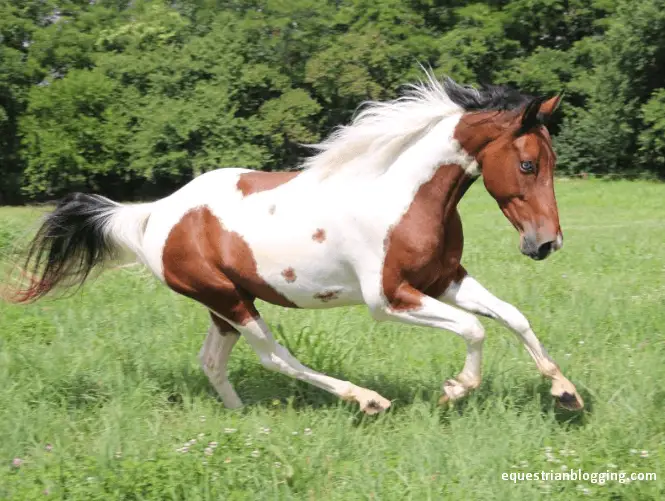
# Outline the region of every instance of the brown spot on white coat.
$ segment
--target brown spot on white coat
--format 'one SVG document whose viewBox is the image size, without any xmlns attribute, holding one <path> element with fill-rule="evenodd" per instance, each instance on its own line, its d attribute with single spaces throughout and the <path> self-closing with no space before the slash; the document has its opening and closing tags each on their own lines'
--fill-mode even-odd
<svg viewBox="0 0 665 501">
<path fill-rule="evenodd" d="M 326 237 L 326 233 L 324 229 L 320 228 L 319 227 L 313 235 L 312 234 L 312 239 L 317 242 L 321 243 L 325 241 Z"/>
<path fill-rule="evenodd" d="M 313 298 L 318 299 L 323 302 L 328 302 L 339 298 L 339 291 L 334 291 L 330 290 L 332 291 L 327 291 L 315 294 Z"/>
<path fill-rule="evenodd" d="M 295 270 L 291 267 L 288 268 L 282 271 L 282 275 L 284 278 L 286 282 L 292 283 L 296 281 L 296 275 Z"/>
<path fill-rule="evenodd" d="M 245 196 L 264 191 L 271 190 L 290 181 L 299 175 L 300 171 L 291 171 L 271 172 L 255 171 L 253 172 L 246 172 L 239 175 L 237 183 L 237 189 Z"/>
</svg>

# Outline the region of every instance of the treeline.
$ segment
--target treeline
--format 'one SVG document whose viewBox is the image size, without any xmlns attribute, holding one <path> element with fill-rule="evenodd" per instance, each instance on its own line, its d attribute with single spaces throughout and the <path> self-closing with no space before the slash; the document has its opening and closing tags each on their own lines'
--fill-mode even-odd
<svg viewBox="0 0 665 501">
<path fill-rule="evenodd" d="M 0 0 L 0 204 L 52 197 L 73 189 L 92 190 L 122 199 L 159 196 L 204 171 L 228 165 L 270 170 L 294 166 L 305 152 L 300 145 L 322 139 L 335 125 L 346 122 L 362 100 L 393 98 L 402 84 L 421 77 L 418 63 L 434 67 L 438 75 L 447 74 L 465 83 L 510 83 L 534 94 L 566 93 L 554 131 L 561 172 L 665 177 L 665 0 L 445 0 L 180 0 L 158 1 L 104 0 Z"/>
</svg>

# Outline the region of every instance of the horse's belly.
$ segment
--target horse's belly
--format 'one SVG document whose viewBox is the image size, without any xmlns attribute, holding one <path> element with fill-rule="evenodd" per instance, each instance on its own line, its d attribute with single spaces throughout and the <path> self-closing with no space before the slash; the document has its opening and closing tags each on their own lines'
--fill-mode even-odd
<svg viewBox="0 0 665 501">
<path fill-rule="evenodd" d="M 290 238 L 272 240 L 267 238 L 260 242 L 248 243 L 252 251 L 258 276 L 280 294 L 301 308 L 326 308 L 357 304 L 362 302 L 359 282 L 353 269 L 331 245 L 325 245 L 325 241 L 318 243 L 311 239 L 302 241 L 291 235 Z"/>
</svg>

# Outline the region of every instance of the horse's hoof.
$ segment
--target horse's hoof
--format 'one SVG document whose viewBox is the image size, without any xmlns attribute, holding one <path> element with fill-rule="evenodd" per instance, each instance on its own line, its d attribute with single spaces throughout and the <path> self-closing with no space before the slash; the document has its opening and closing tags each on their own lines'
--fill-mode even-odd
<svg viewBox="0 0 665 501">
<path fill-rule="evenodd" d="M 453 402 L 448 395 L 444 393 L 445 394 L 442 394 L 438 400 L 437 405 L 443 407 L 452 406 Z"/>
<path fill-rule="evenodd" d="M 374 391 L 368 390 L 363 390 L 359 396 L 358 394 L 357 401 L 360 406 L 360 410 L 367 415 L 372 415 L 377 414 L 386 410 L 391 406 L 391 402 Z"/>
<path fill-rule="evenodd" d="M 554 395 L 555 399 L 558 406 L 567 410 L 574 411 L 581 411 L 584 407 L 584 403 L 580 395 L 577 392 L 573 393 L 565 392 L 560 395 Z"/>
</svg>

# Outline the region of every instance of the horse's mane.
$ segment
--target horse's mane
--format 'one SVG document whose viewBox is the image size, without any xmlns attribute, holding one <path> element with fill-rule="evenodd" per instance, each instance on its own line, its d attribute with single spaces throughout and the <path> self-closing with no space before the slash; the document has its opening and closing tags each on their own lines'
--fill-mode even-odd
<svg viewBox="0 0 665 501">
<path fill-rule="evenodd" d="M 370 101 L 363 103 L 350 124 L 337 128 L 323 142 L 307 146 L 319 152 L 304 161 L 302 168 L 320 171 L 326 175 L 351 166 L 383 173 L 406 148 L 426 133 L 443 118 L 468 111 L 508 111 L 522 108 L 533 98 L 507 86 L 486 85 L 479 89 L 459 84 L 447 76 L 442 83 L 436 78 L 431 70 L 425 70 L 425 80 L 406 86 L 406 92 L 396 99 L 384 102 Z"/>
</svg>

